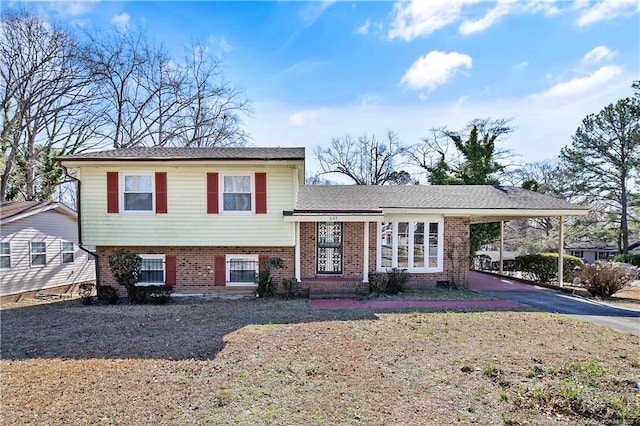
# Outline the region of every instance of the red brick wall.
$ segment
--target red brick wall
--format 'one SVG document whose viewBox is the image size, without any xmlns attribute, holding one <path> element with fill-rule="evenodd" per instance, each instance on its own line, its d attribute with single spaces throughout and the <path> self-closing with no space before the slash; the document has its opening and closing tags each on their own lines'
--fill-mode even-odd
<svg viewBox="0 0 640 426">
<path fill-rule="evenodd" d="M 412 274 L 409 281 L 409 287 L 434 287 L 438 281 L 455 281 L 466 286 L 468 279 L 469 251 L 468 243 L 470 234 L 469 221 L 468 217 L 446 217 L 444 223 L 444 267 L 442 273 Z M 364 240 L 363 224 L 359 222 L 346 222 L 343 229 L 344 245 L 344 272 L 342 278 L 362 279 L 363 244 Z M 316 223 L 302 222 L 300 226 L 301 238 L 301 279 L 316 278 Z M 376 272 L 377 252 L 377 236 L 378 224 L 371 222 L 369 226 L 369 271 Z"/>
<path fill-rule="evenodd" d="M 279 257 L 284 260 L 285 268 L 273 271 L 274 281 L 279 285 L 283 277 L 295 277 L 294 247 L 149 247 L 145 246 L 125 247 L 112 247 L 100 246 L 96 248 L 98 256 L 99 277 L 101 285 L 110 285 L 116 287 L 123 295 L 125 290 L 116 283 L 111 273 L 108 262 L 109 255 L 121 248 L 140 254 L 160 254 L 176 256 L 176 285 L 174 289 L 175 293 L 190 294 L 205 294 L 214 291 L 214 278 L 215 274 L 214 261 L 216 255 L 237 254 L 250 254 L 267 255 L 271 257 Z"/>
<path fill-rule="evenodd" d="M 338 277 L 345 278 L 353 278 L 358 280 L 362 280 L 363 262 L 364 227 L 362 222 L 343 222 L 343 273 Z M 301 279 L 316 277 L 317 266 L 316 261 L 317 256 L 316 235 L 317 224 L 312 222 L 300 222 L 300 229 L 301 253 Z M 375 255 L 375 240 L 370 240 L 370 248 L 373 243 L 373 252 Z M 369 263 L 375 268 L 375 258 L 373 264 Z"/>
</svg>

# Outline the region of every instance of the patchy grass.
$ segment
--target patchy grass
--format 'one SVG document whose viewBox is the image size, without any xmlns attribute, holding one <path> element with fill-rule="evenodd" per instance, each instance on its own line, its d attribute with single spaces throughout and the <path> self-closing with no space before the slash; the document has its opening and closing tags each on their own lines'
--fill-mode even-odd
<svg viewBox="0 0 640 426">
<path fill-rule="evenodd" d="M 1 424 L 233 424 L 547 424 L 640 424 L 640 395 L 632 388 L 640 378 L 640 338 L 558 315 L 531 312 L 437 313 L 415 312 L 377 312 L 371 309 L 310 311 L 307 300 L 209 300 L 181 299 L 167 306 L 84 306 L 77 301 L 1 310 L 2 353 L 0 387 L 2 394 Z"/>
<path fill-rule="evenodd" d="M 377 296 L 370 294 L 362 297 L 361 300 L 432 300 L 436 301 L 451 300 L 495 300 L 495 298 L 476 292 L 466 289 L 450 289 L 428 288 L 427 289 L 415 290 L 409 289 L 399 293 L 392 295 L 382 293 Z"/>
</svg>

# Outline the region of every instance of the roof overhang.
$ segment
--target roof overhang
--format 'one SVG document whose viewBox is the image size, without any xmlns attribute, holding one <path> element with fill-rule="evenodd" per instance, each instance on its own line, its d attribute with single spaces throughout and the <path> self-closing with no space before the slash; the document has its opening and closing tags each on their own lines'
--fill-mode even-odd
<svg viewBox="0 0 640 426">
<path fill-rule="evenodd" d="M 381 211 L 284 211 L 284 222 L 382 222 L 384 217 Z"/>
<path fill-rule="evenodd" d="M 338 210 L 326 211 L 296 210 L 283 212 L 285 222 L 310 222 L 331 221 L 354 222 L 383 222 L 386 216 L 430 216 L 469 217 L 471 223 L 488 223 L 504 221 L 549 217 L 572 216 L 579 216 L 588 214 L 588 209 L 546 210 L 547 209 L 426 209 L 404 208 L 384 208 L 378 211 L 342 211 Z"/>
<path fill-rule="evenodd" d="M 394 208 L 383 208 L 384 215 L 432 215 L 455 216 L 463 216 L 470 217 L 471 223 L 488 223 L 504 221 L 548 217 L 571 216 L 580 216 L 588 214 L 588 209 L 426 209 Z"/>
</svg>

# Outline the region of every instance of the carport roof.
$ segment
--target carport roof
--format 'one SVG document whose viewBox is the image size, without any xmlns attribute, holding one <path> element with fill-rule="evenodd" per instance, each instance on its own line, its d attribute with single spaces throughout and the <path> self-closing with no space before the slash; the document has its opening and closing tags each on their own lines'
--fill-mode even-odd
<svg viewBox="0 0 640 426">
<path fill-rule="evenodd" d="M 306 185 L 299 187 L 297 202 L 294 211 L 285 213 L 290 217 L 316 215 L 349 215 L 420 214 L 437 214 L 470 216 L 473 222 L 489 222 L 531 217 L 582 215 L 587 213 L 587 208 L 539 193 L 512 186 L 484 185 L 414 185 L 408 186 Z"/>
</svg>

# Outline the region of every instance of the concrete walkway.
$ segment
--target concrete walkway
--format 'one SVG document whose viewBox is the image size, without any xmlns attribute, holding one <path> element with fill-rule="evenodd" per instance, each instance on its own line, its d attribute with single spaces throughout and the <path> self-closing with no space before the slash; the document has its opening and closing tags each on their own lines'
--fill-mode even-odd
<svg viewBox="0 0 640 426">
<path fill-rule="evenodd" d="M 470 289 L 494 297 L 533 307 L 547 312 L 564 314 L 624 332 L 640 335 L 640 311 L 615 307 L 607 305 L 557 291 L 529 284 L 523 283 L 511 278 L 474 271 L 470 271 L 469 284 Z"/>
</svg>

